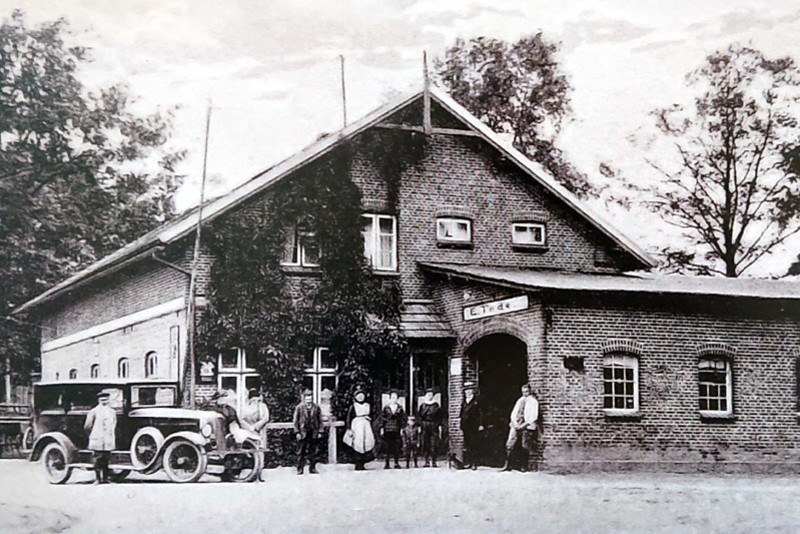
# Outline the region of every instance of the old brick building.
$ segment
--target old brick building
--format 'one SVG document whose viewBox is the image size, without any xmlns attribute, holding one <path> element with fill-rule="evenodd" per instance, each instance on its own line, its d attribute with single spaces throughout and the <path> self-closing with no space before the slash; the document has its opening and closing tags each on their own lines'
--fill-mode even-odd
<svg viewBox="0 0 800 534">
<path fill-rule="evenodd" d="M 402 172 L 395 191 L 377 177 L 379 165 L 370 151 L 356 152 L 348 172 L 361 191 L 364 246 L 375 276 L 398 280 L 402 293 L 401 326 L 412 351 L 404 373 L 393 381 L 411 410 L 425 387 L 434 387 L 449 412 L 450 447 L 460 449 L 458 418 L 463 380 L 477 380 L 486 417 L 486 459 L 490 464 L 501 456 L 509 412 L 522 384 L 530 381 L 543 404 L 538 456 L 541 468 L 553 470 L 618 469 L 637 467 L 668 469 L 794 469 L 800 460 L 797 402 L 798 358 L 800 354 L 800 288 L 788 282 L 650 275 L 654 261 L 620 232 L 584 207 L 582 203 L 444 94 L 435 89 L 430 92 L 431 126 L 423 120 L 425 93 L 418 93 L 381 109 L 317 143 L 208 204 L 204 218 L 213 232 L 213 220 L 246 206 L 310 165 L 325 159 L 342 142 L 376 130 L 424 135 L 424 153 Z M 28 313 L 42 321 L 42 375 L 45 380 L 116 377 L 168 378 L 183 383 L 186 375 L 186 302 L 196 210 L 151 232 L 22 306 L 16 313 Z M 259 379 L 248 351 L 231 346 L 200 374 L 199 395 L 219 386 L 235 391 L 239 398 Z M 314 277 L 320 251 L 309 232 L 288 231 L 284 271 L 287 284 Z M 337 365 L 324 346 L 308 346 L 305 382 L 324 405 L 337 384 Z M 202 306 L 212 258 L 207 252 L 202 259 L 198 306 Z"/>
</svg>

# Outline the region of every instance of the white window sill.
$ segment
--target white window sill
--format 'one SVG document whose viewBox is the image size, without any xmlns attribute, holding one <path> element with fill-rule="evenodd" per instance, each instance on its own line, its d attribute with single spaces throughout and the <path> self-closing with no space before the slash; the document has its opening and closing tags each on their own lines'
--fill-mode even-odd
<svg viewBox="0 0 800 534">
<path fill-rule="evenodd" d="M 735 415 L 731 412 L 709 411 L 700 410 L 699 413 L 701 419 L 711 420 L 726 421 L 732 421 L 736 419 Z"/>
<path fill-rule="evenodd" d="M 380 276 L 395 277 L 399 277 L 400 273 L 395 269 L 396 270 L 382 270 L 372 269 L 372 274 L 375 275 Z"/>
</svg>

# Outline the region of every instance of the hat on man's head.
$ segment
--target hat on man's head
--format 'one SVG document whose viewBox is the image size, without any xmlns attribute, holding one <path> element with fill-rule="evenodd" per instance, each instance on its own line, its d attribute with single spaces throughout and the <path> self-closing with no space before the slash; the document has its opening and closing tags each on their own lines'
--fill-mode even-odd
<svg viewBox="0 0 800 534">
<path fill-rule="evenodd" d="M 307 388 L 303 390 L 302 395 L 303 397 L 308 396 L 313 396 L 313 392 L 309 389 L 307 389 Z"/>
<path fill-rule="evenodd" d="M 96 394 L 96 398 L 99 399 L 104 398 L 108 398 L 110 397 L 110 393 L 106 390 L 101 390 Z"/>
<path fill-rule="evenodd" d="M 227 392 L 223 390 L 217 390 L 210 396 L 209 401 L 213 401 L 222 398 L 227 397 Z"/>
<path fill-rule="evenodd" d="M 463 389 L 466 390 L 476 390 L 477 388 L 477 384 L 473 381 L 465 381 L 463 385 Z"/>
</svg>

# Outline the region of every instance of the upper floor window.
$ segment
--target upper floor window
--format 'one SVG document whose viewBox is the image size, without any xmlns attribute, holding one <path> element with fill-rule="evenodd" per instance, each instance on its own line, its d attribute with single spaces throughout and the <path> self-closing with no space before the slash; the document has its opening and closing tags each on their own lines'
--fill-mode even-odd
<svg viewBox="0 0 800 534">
<path fill-rule="evenodd" d="M 145 377 L 149 378 L 154 377 L 158 375 L 158 360 L 156 352 L 152 351 L 147 353 L 145 357 Z"/>
<path fill-rule="evenodd" d="M 472 229 L 471 220 L 463 218 L 447 217 L 439 217 L 436 224 L 437 232 L 437 242 L 442 245 L 471 245 L 472 241 Z"/>
<path fill-rule="evenodd" d="M 729 359 L 722 357 L 705 356 L 700 358 L 698 365 L 699 407 L 701 415 L 713 416 L 728 415 L 732 414 L 732 378 L 731 367 Z"/>
<path fill-rule="evenodd" d="M 389 215 L 365 214 L 362 217 L 362 234 L 364 241 L 364 254 L 374 270 L 383 271 L 397 271 L 397 228 L 396 217 Z"/>
<path fill-rule="evenodd" d="M 129 378 L 129 360 L 126 358 L 120 358 L 118 362 L 118 378 Z"/>
<path fill-rule="evenodd" d="M 77 379 L 77 369 L 70 369 L 69 374 L 69 379 L 74 380 L 72 379 Z"/>
<path fill-rule="evenodd" d="M 318 267 L 321 254 L 321 251 L 315 234 L 306 223 L 298 223 L 291 226 L 287 231 L 287 236 L 286 247 L 282 263 L 286 265 L 310 267 Z"/>
<path fill-rule="evenodd" d="M 92 364 L 90 368 L 90 377 L 93 378 L 98 378 L 99 376 L 99 371 L 100 367 L 99 364 Z"/>
<path fill-rule="evenodd" d="M 542 247 L 546 245 L 546 225 L 541 222 L 514 222 L 511 229 L 512 235 L 512 245 L 522 247 Z"/>
<path fill-rule="evenodd" d="M 638 357 L 628 354 L 616 353 L 607 355 L 604 359 L 603 372 L 604 394 L 604 410 L 612 414 L 632 414 L 638 412 L 639 406 L 638 375 L 639 361 Z"/>
</svg>

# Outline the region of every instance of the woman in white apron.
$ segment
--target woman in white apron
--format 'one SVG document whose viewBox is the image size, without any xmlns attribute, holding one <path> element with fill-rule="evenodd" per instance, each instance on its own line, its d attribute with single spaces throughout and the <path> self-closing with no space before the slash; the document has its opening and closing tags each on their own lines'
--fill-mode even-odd
<svg viewBox="0 0 800 534">
<path fill-rule="evenodd" d="M 366 395 L 362 388 L 358 388 L 354 394 L 354 401 L 349 410 L 347 418 L 348 428 L 345 435 L 345 443 L 354 449 L 356 454 L 355 471 L 362 471 L 365 469 L 364 465 L 366 461 L 367 455 L 371 453 L 375 445 L 375 439 L 371 424 L 370 409 L 370 404 L 366 402 Z"/>
</svg>

